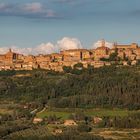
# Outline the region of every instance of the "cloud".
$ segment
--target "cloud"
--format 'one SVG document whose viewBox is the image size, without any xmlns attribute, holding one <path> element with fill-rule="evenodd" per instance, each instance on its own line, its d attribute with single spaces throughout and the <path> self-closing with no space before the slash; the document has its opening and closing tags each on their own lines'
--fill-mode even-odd
<svg viewBox="0 0 140 140">
<path fill-rule="evenodd" d="M 29 3 L 25 4 L 22 8 L 24 14 L 25 12 L 28 16 L 29 14 L 29 17 L 33 17 L 48 18 L 56 18 L 57 17 L 58 18 L 59 17 L 57 13 L 55 11 L 44 6 L 40 3 L 39 2 L 35 2 L 33 3 Z"/>
<path fill-rule="evenodd" d="M 40 54 L 50 54 L 55 52 L 55 47 L 52 43 L 48 42 L 50 43 L 43 43 L 33 48 L 29 47 L 31 48 L 22 48 L 15 46 L 1 47 L 0 48 L 0 54 L 4 54 L 9 51 L 8 50 L 10 47 L 14 53 L 15 52 L 21 54 L 27 55 L 31 54 L 35 55 Z"/>
<path fill-rule="evenodd" d="M 63 3 L 74 3 L 76 1 L 74 0 L 54 0 L 54 2 Z"/>
<path fill-rule="evenodd" d="M 82 3 L 86 1 L 84 0 L 48 0 L 52 3 L 55 4 L 59 4 L 60 7 L 61 5 L 68 6 L 72 6 L 73 10 L 75 8 L 73 6 L 79 5 L 79 4 L 83 6 L 82 4 L 84 4 Z M 90 0 L 88 0 L 88 1 L 89 1 Z M 68 10 L 68 9 L 67 8 L 67 10 Z"/>
<path fill-rule="evenodd" d="M 0 3 L 0 10 L 3 10 L 9 7 L 7 7 L 8 5 L 4 3 Z"/>
<path fill-rule="evenodd" d="M 92 48 L 96 48 L 101 46 L 102 44 L 102 40 L 97 41 L 95 44 L 94 42 Z M 113 44 L 109 42 L 105 41 L 105 46 L 111 48 L 112 48 Z"/>
<path fill-rule="evenodd" d="M 23 6 L 23 10 L 26 11 L 35 13 L 39 12 L 39 13 L 43 11 L 43 7 L 41 3 L 37 2 L 33 2 L 35 3 L 28 3 Z"/>
<path fill-rule="evenodd" d="M 54 11 L 54 10 L 49 8 L 45 5 L 41 4 L 43 3 L 37 2 L 33 2 L 31 3 L 19 4 L 15 4 L 7 3 L 9 4 L 4 3 L 0 3 L 0 15 L 16 16 L 19 16 L 28 18 L 32 17 L 30 18 L 59 18 L 59 14 Z"/>
<path fill-rule="evenodd" d="M 132 11 L 129 13 L 129 17 L 131 14 L 132 16 L 137 18 L 140 17 L 140 9 L 136 9 Z"/>
<path fill-rule="evenodd" d="M 20 48 L 16 46 L 12 45 L 13 46 L 8 46 L 0 47 L 0 54 L 4 54 L 8 52 L 9 48 L 13 49 L 11 50 L 13 51 L 20 54 L 30 54 L 28 53 L 32 51 L 32 49 L 30 48 Z"/>
<path fill-rule="evenodd" d="M 45 44 L 44 43 L 40 44 L 40 45 L 33 49 L 33 54 L 50 54 L 55 52 L 56 50 L 55 51 L 55 46 L 51 43 L 50 42 Z"/>
<path fill-rule="evenodd" d="M 45 43 L 42 43 L 39 45 L 35 47 L 23 48 L 18 47 L 14 45 L 10 46 L 0 47 L 0 54 L 5 54 L 8 50 L 10 47 L 13 51 L 14 52 L 21 54 L 27 55 L 31 54 L 35 55 L 42 54 L 49 54 L 59 52 L 61 50 L 77 49 L 82 48 L 81 42 L 78 39 L 74 38 L 65 37 L 60 40 L 56 42 L 58 43 L 55 44 L 50 43 L 52 42 Z"/>
<path fill-rule="evenodd" d="M 77 39 L 75 38 L 71 38 L 65 37 L 61 40 L 57 41 L 57 47 L 61 50 L 66 50 L 73 49 L 77 49 L 82 48 L 81 42 Z"/>
<path fill-rule="evenodd" d="M 48 9 L 46 15 L 46 17 L 50 18 L 54 17 L 58 17 L 57 16 L 56 12 L 50 9 Z"/>
<path fill-rule="evenodd" d="M 12 48 L 12 46 L 8 47 L 0 47 L 0 54 L 4 54 L 9 50 L 7 49 Z"/>
<path fill-rule="evenodd" d="M 15 4 L 15 8 L 12 4 L 4 3 L 0 3 L 0 13 L 5 14 L 12 12 L 11 11 L 15 12 L 16 6 Z"/>
</svg>

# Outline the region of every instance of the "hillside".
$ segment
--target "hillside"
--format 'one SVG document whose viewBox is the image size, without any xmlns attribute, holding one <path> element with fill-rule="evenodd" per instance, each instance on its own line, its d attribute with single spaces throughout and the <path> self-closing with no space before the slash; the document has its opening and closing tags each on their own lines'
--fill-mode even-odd
<svg viewBox="0 0 140 140">
<path fill-rule="evenodd" d="M 25 71 L 4 71 L 0 72 L 0 99 L 5 100 L 14 100 L 20 102 L 28 102 L 37 101 L 42 104 L 46 104 L 52 107 L 82 107 L 86 108 L 95 107 L 109 107 L 109 108 L 113 107 L 133 109 L 140 109 L 140 66 L 126 67 L 122 67 L 108 66 L 110 67 L 105 67 L 97 69 L 90 67 L 87 69 L 79 70 L 75 68 L 74 70 L 65 73 L 61 73 L 50 71 L 41 70 Z"/>
<path fill-rule="evenodd" d="M 76 66 L 73 70 L 69 67 L 64 67 L 64 72 L 58 72 L 42 70 L 41 69 L 29 71 L 1 71 L 0 74 L 0 139 L 26 140 L 30 139 L 37 140 L 65 140 L 70 139 L 79 140 L 124 140 L 122 139 L 132 140 L 139 139 L 140 125 L 140 66 L 119 67 L 114 65 L 112 66 L 107 66 L 97 69 L 90 66 L 86 69 L 84 68 L 80 69 Z M 65 121 L 70 120 L 77 124 L 74 126 L 65 126 Z M 34 123 L 35 118 L 41 122 Z M 79 64 L 75 66 L 81 65 Z"/>
</svg>

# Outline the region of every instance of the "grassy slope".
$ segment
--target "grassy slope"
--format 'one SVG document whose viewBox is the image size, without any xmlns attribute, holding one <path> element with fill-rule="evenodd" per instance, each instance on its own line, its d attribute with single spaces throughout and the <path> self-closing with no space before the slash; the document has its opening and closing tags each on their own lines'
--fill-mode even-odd
<svg viewBox="0 0 140 140">
<path fill-rule="evenodd" d="M 84 112 L 85 115 L 92 116 L 96 116 L 100 117 L 107 116 L 112 116 L 110 117 L 118 116 L 122 117 L 126 116 L 130 113 L 134 113 L 136 111 L 130 111 L 122 109 L 111 109 L 113 110 L 109 109 L 104 109 L 100 108 L 98 109 L 88 109 L 85 111 Z M 54 111 L 44 110 L 46 111 L 37 114 L 37 117 L 41 117 L 42 118 L 47 117 L 51 115 L 55 115 L 54 114 L 59 118 L 64 119 L 68 119 L 68 118 L 72 112 L 73 113 L 75 112 L 68 110 L 70 111 L 66 110 L 68 111 Z"/>
</svg>

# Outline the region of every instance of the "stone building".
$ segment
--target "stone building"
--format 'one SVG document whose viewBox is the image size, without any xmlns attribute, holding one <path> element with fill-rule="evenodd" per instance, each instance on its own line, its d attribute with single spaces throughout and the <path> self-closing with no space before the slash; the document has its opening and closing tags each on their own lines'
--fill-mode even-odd
<svg viewBox="0 0 140 140">
<path fill-rule="evenodd" d="M 92 54 L 89 50 L 85 49 L 70 49 L 72 50 L 68 50 L 62 51 L 59 53 L 63 55 L 63 61 L 79 61 L 89 59 L 91 58 L 91 54 Z"/>
<path fill-rule="evenodd" d="M 51 59 L 53 62 L 62 61 L 63 61 L 63 54 L 56 53 L 52 53 L 54 54 L 51 54 Z"/>
<path fill-rule="evenodd" d="M 51 55 L 41 55 L 41 54 L 37 56 L 36 57 L 37 64 L 38 62 L 39 64 L 43 62 L 50 62 L 51 60 Z"/>
<path fill-rule="evenodd" d="M 115 48 L 120 49 L 137 49 L 138 48 L 138 44 L 134 43 L 133 43 L 129 45 L 120 45 L 116 43 L 114 45 Z"/>
<path fill-rule="evenodd" d="M 9 50 L 6 54 L 0 55 L 0 69 L 11 70 L 9 69 L 14 69 L 15 68 L 14 65 L 19 62 L 22 63 L 23 62 L 22 58 L 23 60 L 23 56 L 24 55 L 13 52 L 12 51 L 10 48 Z"/>
<path fill-rule="evenodd" d="M 82 53 L 80 49 L 72 49 L 70 50 L 65 50 L 60 52 L 60 54 L 64 55 L 63 56 L 63 61 L 78 61 L 82 60 Z"/>
<path fill-rule="evenodd" d="M 138 49 L 134 50 L 134 52 L 136 55 L 136 60 L 140 60 L 140 48 L 136 48 Z"/>
<path fill-rule="evenodd" d="M 21 59 L 20 58 L 21 56 L 23 56 L 17 53 L 12 52 L 12 51 L 10 48 L 9 50 L 6 54 L 2 55 L 0 55 L 0 62 L 5 62 L 5 64 L 11 64 Z"/>
<path fill-rule="evenodd" d="M 64 125 L 67 126 L 77 126 L 77 123 L 73 120 L 65 120 Z"/>
<path fill-rule="evenodd" d="M 114 44 L 114 47 L 113 48 L 117 49 L 118 56 L 122 59 L 126 59 L 126 58 L 130 60 L 134 60 L 139 58 L 140 55 L 139 50 L 138 44 L 134 43 L 133 43 L 129 45 L 122 45 Z"/>
<path fill-rule="evenodd" d="M 103 39 L 102 42 L 101 46 L 95 49 L 94 58 L 94 60 L 100 60 L 102 58 L 109 58 L 109 54 L 110 48 L 109 48 L 105 46 L 105 42 Z"/>
<path fill-rule="evenodd" d="M 102 40 L 101 46 L 100 46 L 95 49 L 87 50 L 89 49 L 74 49 L 61 51 L 60 53 L 55 53 L 43 55 L 41 54 L 36 56 L 32 55 L 25 56 L 14 52 L 10 49 L 9 50 L 6 54 L 0 55 L 0 70 L 9 70 L 13 69 L 18 70 L 30 70 L 39 68 L 48 70 L 63 71 L 63 66 L 70 66 L 73 68 L 75 64 L 79 63 L 83 63 L 83 67 L 87 68 L 89 64 L 90 65 L 96 68 L 108 65 L 111 65 L 111 62 L 104 61 L 104 60 L 100 58 L 104 58 L 108 59 L 109 58 L 111 54 L 116 53 L 117 56 L 121 58 L 121 64 L 126 65 L 128 60 L 130 60 L 132 65 L 135 65 L 140 58 L 140 46 L 139 48 L 137 43 L 133 43 L 129 45 L 122 45 L 115 43 L 114 44 L 112 48 L 107 47 L 104 40 Z"/>
</svg>

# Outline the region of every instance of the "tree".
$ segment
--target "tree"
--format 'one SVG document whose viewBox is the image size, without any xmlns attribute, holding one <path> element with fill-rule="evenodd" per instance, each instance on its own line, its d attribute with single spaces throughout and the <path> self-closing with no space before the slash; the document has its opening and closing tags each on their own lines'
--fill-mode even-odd
<svg viewBox="0 0 140 140">
<path fill-rule="evenodd" d="M 113 52 L 115 53 L 111 53 L 109 57 L 109 61 L 117 61 L 118 60 L 118 56 L 117 58 L 118 55 L 117 52 Z"/>
<path fill-rule="evenodd" d="M 82 63 L 78 63 L 74 65 L 74 69 L 83 69 L 83 64 Z"/>
<path fill-rule="evenodd" d="M 109 59 L 107 58 L 103 58 L 105 57 L 99 59 L 102 61 L 109 61 Z"/>
<path fill-rule="evenodd" d="M 72 67 L 70 66 L 63 66 L 63 71 L 66 73 L 70 73 L 72 71 Z"/>
<path fill-rule="evenodd" d="M 131 65 L 131 61 L 129 59 L 127 62 L 128 65 Z"/>
<path fill-rule="evenodd" d="M 77 130 L 80 132 L 90 132 L 92 128 L 88 125 L 83 123 L 81 124 L 79 124 Z"/>
</svg>

